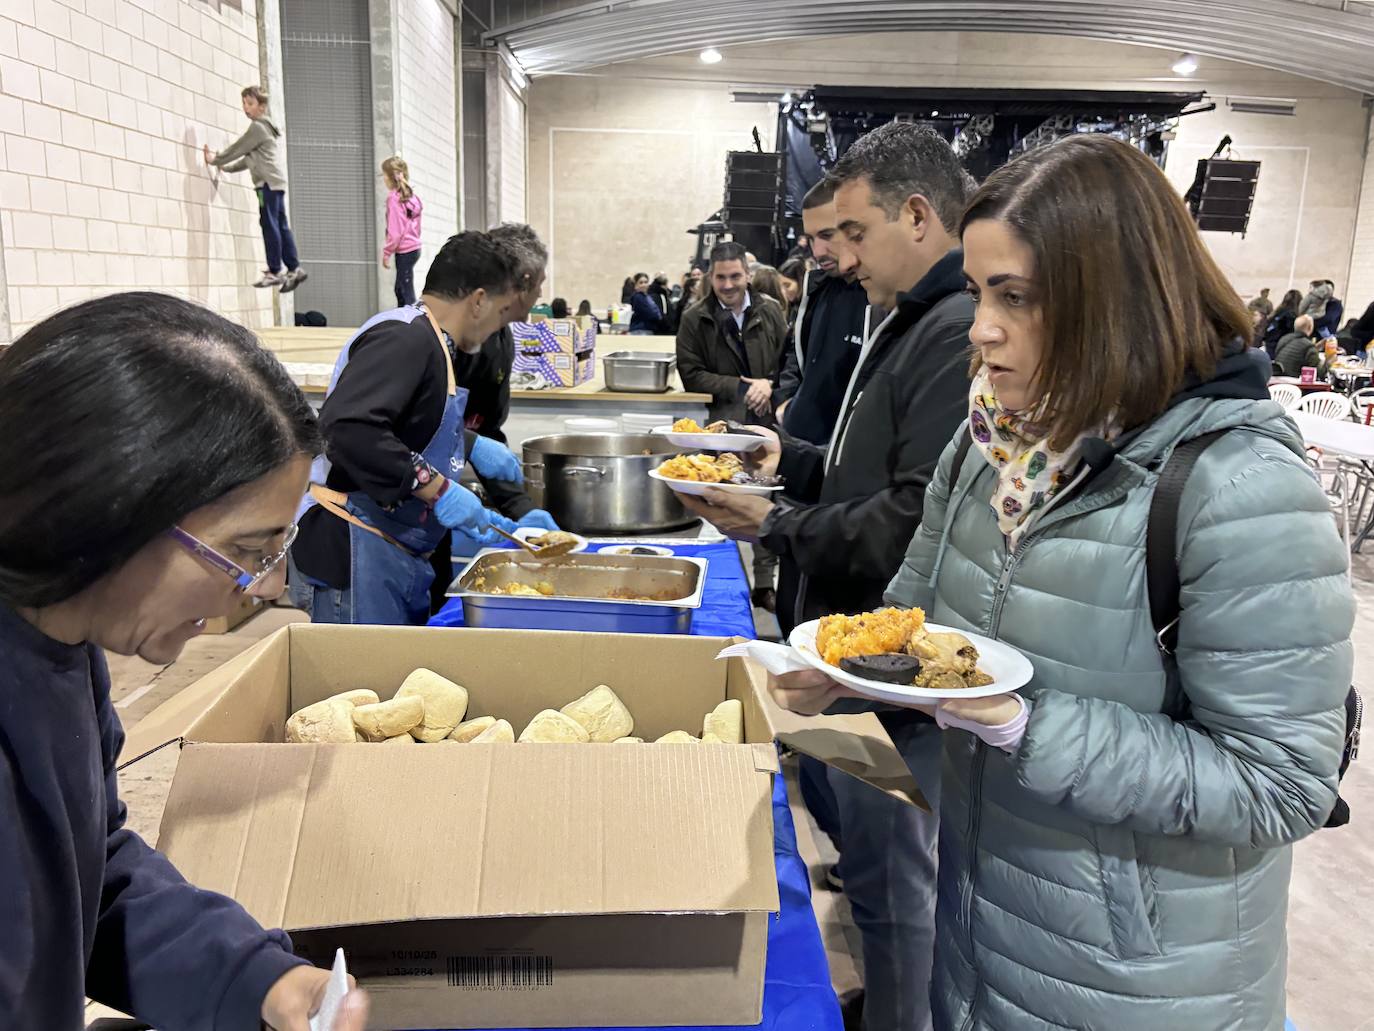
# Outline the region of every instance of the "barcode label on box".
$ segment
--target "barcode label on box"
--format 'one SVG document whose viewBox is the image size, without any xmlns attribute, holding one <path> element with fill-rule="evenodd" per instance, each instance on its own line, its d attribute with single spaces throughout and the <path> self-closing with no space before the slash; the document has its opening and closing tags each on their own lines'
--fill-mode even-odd
<svg viewBox="0 0 1374 1031">
<path fill-rule="evenodd" d="M 447 962 L 449 987 L 476 990 L 532 990 L 552 986 L 554 979 L 553 957 L 549 956 L 525 955 L 484 955 L 480 956 L 449 956 Z"/>
</svg>

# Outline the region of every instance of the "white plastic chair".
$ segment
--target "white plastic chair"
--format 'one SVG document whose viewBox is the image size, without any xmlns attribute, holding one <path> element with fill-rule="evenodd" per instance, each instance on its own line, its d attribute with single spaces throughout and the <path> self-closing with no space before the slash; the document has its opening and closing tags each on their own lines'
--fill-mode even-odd
<svg viewBox="0 0 1374 1031">
<path fill-rule="evenodd" d="M 1374 387 L 1369 387 L 1354 392 L 1350 397 L 1357 421 L 1364 422 L 1367 406 L 1374 404 Z"/>
<path fill-rule="evenodd" d="M 1276 383 L 1269 386 L 1269 392 L 1272 399 L 1281 404 L 1285 411 L 1293 409 L 1302 398 L 1302 392 L 1298 386 L 1285 383 Z"/>
<path fill-rule="evenodd" d="M 1334 392 L 1316 392 L 1303 397 L 1291 410 L 1337 421 L 1352 420 L 1353 410 L 1350 398 Z"/>
</svg>

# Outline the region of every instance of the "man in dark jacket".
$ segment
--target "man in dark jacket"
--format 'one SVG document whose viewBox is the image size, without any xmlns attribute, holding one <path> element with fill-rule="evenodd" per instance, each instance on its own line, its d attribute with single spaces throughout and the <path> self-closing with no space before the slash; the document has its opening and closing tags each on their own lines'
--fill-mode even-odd
<svg viewBox="0 0 1374 1031">
<path fill-rule="evenodd" d="M 820 446 L 828 443 L 867 332 L 870 309 L 864 286 L 838 271 L 836 236 L 838 232 L 832 181 L 822 179 L 807 194 L 803 201 L 803 222 L 819 268 L 806 272 L 792 337 L 774 398 L 783 428 L 790 435 Z"/>
<path fill-rule="evenodd" d="M 777 372 L 786 333 L 786 320 L 780 306 L 770 298 L 750 291 L 745 247 L 733 241 L 718 244 L 711 250 L 709 271 L 710 289 L 704 298 L 685 311 L 676 337 L 677 367 L 685 389 L 713 395 L 709 408 L 710 419 L 765 424 L 772 422 L 772 381 Z"/>
<path fill-rule="evenodd" d="M 1282 375 L 1296 378 L 1300 376 L 1302 367 L 1318 368 L 1321 363 L 1321 355 L 1313 338 L 1314 320 L 1310 315 L 1301 315 L 1294 321 L 1294 330 L 1280 339 L 1275 349 L 1274 362 L 1281 369 Z"/>
<path fill-rule="evenodd" d="M 775 467 L 787 480 L 786 498 L 777 502 L 716 492 L 689 503 L 730 536 L 750 538 L 793 560 L 802 574 L 792 621 L 878 608 L 920 520 L 926 490 L 942 452 L 968 413 L 968 333 L 974 319 L 957 246 L 957 223 L 966 200 L 968 182 L 950 146 L 932 130 L 894 121 L 858 141 L 831 172 L 843 246 L 838 269 L 863 283 L 872 304 L 892 312 L 872 333 L 828 449 L 784 436 L 760 464 Z M 936 813 L 922 813 L 842 774 L 829 774 L 841 847 L 840 871 L 863 942 L 865 981 L 864 1024 L 871 1031 L 925 1031 L 931 1023 L 928 995 L 934 937 Z M 940 731 L 910 710 L 880 715 L 932 806 L 939 798 Z"/>
</svg>

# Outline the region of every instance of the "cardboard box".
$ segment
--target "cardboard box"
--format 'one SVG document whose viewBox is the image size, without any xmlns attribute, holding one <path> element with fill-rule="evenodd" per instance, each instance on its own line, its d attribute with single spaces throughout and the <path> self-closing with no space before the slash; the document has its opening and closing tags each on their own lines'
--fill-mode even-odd
<svg viewBox="0 0 1374 1031">
<path fill-rule="evenodd" d="M 533 316 L 530 323 L 513 323 L 511 327 L 515 342 L 513 371 L 535 373 L 551 386 L 572 387 L 591 380 L 595 374 L 595 346 L 597 323 L 595 319 L 586 316 L 561 319 Z"/>
<path fill-rule="evenodd" d="M 715 660 L 726 639 L 467 629 L 462 630 L 293 624 L 272 635 L 164 705 L 130 733 L 124 756 L 137 756 L 177 736 L 186 739 L 162 823 L 159 846 L 194 884 L 234 896 L 263 924 L 288 928 L 300 952 L 326 967 L 339 945 L 373 1000 L 371 1027 L 381 1029 L 754 1024 L 761 1020 L 768 923 L 779 904 L 774 868 L 770 781 L 779 768 L 772 740 L 778 712 L 766 698 L 764 673 L 741 660 Z M 347 688 L 372 688 L 386 698 L 421 664 L 469 688 L 470 716 L 498 714 L 520 728 L 541 708 L 561 706 L 601 682 L 612 686 L 636 717 L 635 733 L 650 740 L 676 728 L 699 733 L 703 715 L 728 696 L 744 702 L 746 745 L 306 745 L 281 743 L 285 718 L 295 709 Z M 911 799 L 914 787 L 891 743 L 871 715 L 800 722 L 808 752 L 839 747 L 841 762 Z"/>
<path fill-rule="evenodd" d="M 260 599 L 247 595 L 241 595 L 235 607 L 227 617 L 217 617 L 207 620 L 206 625 L 202 633 L 208 635 L 219 635 L 226 634 L 248 620 L 262 608 L 263 603 Z"/>
</svg>

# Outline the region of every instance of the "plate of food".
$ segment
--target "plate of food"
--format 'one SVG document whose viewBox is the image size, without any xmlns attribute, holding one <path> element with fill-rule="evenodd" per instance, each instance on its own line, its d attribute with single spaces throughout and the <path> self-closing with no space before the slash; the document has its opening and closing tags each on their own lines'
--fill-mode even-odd
<svg viewBox="0 0 1374 1031">
<path fill-rule="evenodd" d="M 739 458 L 732 454 L 711 455 L 707 454 L 675 456 L 649 472 L 649 476 L 664 483 L 676 493 L 699 496 L 714 488 L 735 494 L 766 495 L 782 489 L 782 478 L 774 476 L 768 477 L 756 475 L 747 471 Z"/>
<path fill-rule="evenodd" d="M 675 421 L 671 426 L 655 427 L 651 433 L 664 436 L 672 443 L 680 447 L 725 452 L 747 452 L 764 446 L 767 438 L 742 426 L 733 425 L 725 421 L 712 422 L 703 427 L 690 417 Z"/>
<path fill-rule="evenodd" d="M 987 697 L 1013 692 L 1030 681 L 1034 671 L 1029 659 L 1007 644 L 980 635 L 926 622 L 922 610 L 889 608 L 854 616 L 831 615 L 796 626 L 788 642 L 808 662 L 838 682 L 869 698 L 898 703 L 929 699 Z"/>
<path fill-rule="evenodd" d="M 588 549 L 588 540 L 581 536 L 562 530 L 548 531 L 538 527 L 519 527 L 513 532 L 514 536 L 537 548 L 566 543 L 570 540 L 576 541 L 574 545 L 566 551 L 560 550 L 560 554 L 582 553 Z"/>
<path fill-rule="evenodd" d="M 614 545 L 600 548 L 599 553 L 604 555 L 625 556 L 645 556 L 672 557 L 674 553 L 668 548 L 663 546 L 632 543 Z"/>
</svg>

